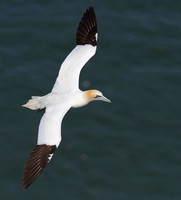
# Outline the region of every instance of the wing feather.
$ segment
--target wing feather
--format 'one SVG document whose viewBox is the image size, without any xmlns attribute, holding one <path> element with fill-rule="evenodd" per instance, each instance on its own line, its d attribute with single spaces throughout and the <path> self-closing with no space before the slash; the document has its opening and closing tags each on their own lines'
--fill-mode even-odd
<svg viewBox="0 0 181 200">
<path fill-rule="evenodd" d="M 96 46 L 97 44 L 97 40 L 96 36 L 97 30 L 97 25 L 96 16 L 93 7 L 89 7 L 84 14 L 79 24 L 76 35 L 76 41 L 77 45 L 81 45 L 90 44 L 93 46 Z"/>
<path fill-rule="evenodd" d="M 24 190 L 28 188 L 38 177 L 42 172 L 48 163 L 51 156 L 55 151 L 56 149 L 56 145 L 52 145 L 52 146 L 43 144 L 45 145 L 37 145 L 34 149 L 29 156 L 25 165 L 24 172 L 22 180 L 22 186 Z"/>
</svg>

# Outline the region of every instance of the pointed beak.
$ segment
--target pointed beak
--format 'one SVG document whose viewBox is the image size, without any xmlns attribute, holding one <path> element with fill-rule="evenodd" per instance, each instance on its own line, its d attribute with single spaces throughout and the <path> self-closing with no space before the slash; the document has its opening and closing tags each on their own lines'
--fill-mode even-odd
<svg viewBox="0 0 181 200">
<path fill-rule="evenodd" d="M 105 101 L 106 102 L 111 103 L 111 101 L 107 98 L 103 96 L 98 98 L 100 99 L 99 100 Z"/>
</svg>

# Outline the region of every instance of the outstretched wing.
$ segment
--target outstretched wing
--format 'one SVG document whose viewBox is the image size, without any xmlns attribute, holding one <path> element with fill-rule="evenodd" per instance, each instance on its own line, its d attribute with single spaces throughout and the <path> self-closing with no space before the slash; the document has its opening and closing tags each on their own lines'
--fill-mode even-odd
<svg viewBox="0 0 181 200">
<path fill-rule="evenodd" d="M 66 58 L 62 64 L 57 78 L 54 86 L 52 90 L 52 92 L 56 92 L 71 91 L 77 90 L 79 87 L 79 78 L 80 72 L 83 67 L 90 58 L 95 54 L 97 45 L 97 36 L 98 38 L 97 29 L 97 25 L 95 13 L 93 7 L 89 7 L 84 14 L 79 24 L 76 35 L 76 46 Z"/>
<path fill-rule="evenodd" d="M 37 145 L 33 150 L 29 156 L 26 162 L 23 175 L 22 182 L 22 186 L 24 190 L 28 188 L 38 177 L 42 172 L 48 163 L 51 159 L 54 153 L 58 147 L 61 140 L 61 126 L 62 120 L 64 116 L 69 109 L 70 107 L 66 105 L 51 105 L 47 106 L 46 111 L 41 120 L 39 127 L 38 140 Z"/>
</svg>

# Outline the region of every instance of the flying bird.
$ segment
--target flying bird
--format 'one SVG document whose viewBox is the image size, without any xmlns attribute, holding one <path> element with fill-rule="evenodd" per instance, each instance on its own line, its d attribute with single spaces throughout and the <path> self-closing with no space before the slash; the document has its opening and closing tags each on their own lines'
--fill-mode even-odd
<svg viewBox="0 0 181 200">
<path fill-rule="evenodd" d="M 97 29 L 97 25 L 95 13 L 93 7 L 89 7 L 84 14 L 78 26 L 76 37 L 76 46 L 70 53 L 63 62 L 60 68 L 58 76 L 51 92 L 44 96 L 33 96 L 27 103 L 21 106 L 28 108 L 32 110 L 40 111 L 45 109 L 45 112 L 42 117 L 39 126 L 37 144 L 29 156 L 27 160 L 25 165 L 24 170 L 22 181 L 22 188 L 25 190 L 35 181 L 42 172 L 51 159 L 53 155 L 58 147 L 61 141 L 61 126 L 63 117 L 67 113 L 70 108 L 75 108 L 84 106 L 90 102 L 100 100 L 100 101 L 111 102 L 110 100 L 103 96 L 102 92 L 98 90 L 94 90 L 82 91 L 79 88 L 79 78 L 80 72 L 83 67 L 87 62 L 96 52 L 98 35 Z"/>
</svg>

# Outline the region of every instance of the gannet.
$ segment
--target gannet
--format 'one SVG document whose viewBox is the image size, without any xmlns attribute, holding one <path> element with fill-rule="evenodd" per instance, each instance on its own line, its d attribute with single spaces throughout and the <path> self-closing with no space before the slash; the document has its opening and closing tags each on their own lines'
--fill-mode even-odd
<svg viewBox="0 0 181 200">
<path fill-rule="evenodd" d="M 99 100 L 107 102 L 112 102 L 104 96 L 99 90 L 95 90 L 81 91 L 79 88 L 79 79 L 80 71 L 90 58 L 94 55 L 96 51 L 98 35 L 97 30 L 97 25 L 95 13 L 93 7 L 89 7 L 84 14 L 79 24 L 76 35 L 76 46 L 70 53 L 63 62 L 60 68 L 58 76 L 51 92 L 44 96 L 33 96 L 27 103 L 21 106 L 34 110 L 39 111 L 45 109 L 45 112 L 42 117 L 39 126 L 37 144 L 29 156 L 27 160 L 25 165 L 24 170 L 22 181 L 22 189 L 27 189 L 38 177 L 44 169 L 51 159 L 54 153 L 58 147 L 61 141 L 61 125 L 63 117 L 67 113 L 70 108 L 75 108 L 84 106 L 90 102 Z"/>
</svg>

